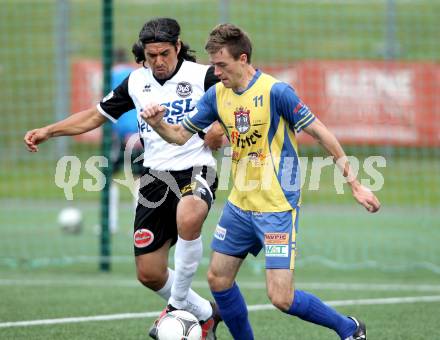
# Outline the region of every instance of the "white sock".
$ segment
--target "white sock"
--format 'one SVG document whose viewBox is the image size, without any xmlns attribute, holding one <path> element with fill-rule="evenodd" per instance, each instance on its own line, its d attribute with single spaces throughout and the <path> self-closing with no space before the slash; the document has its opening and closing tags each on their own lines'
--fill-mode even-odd
<svg viewBox="0 0 440 340">
<path fill-rule="evenodd" d="M 208 300 L 204 299 L 191 289 L 189 289 L 187 297 L 187 306 L 186 310 L 190 312 L 196 316 L 200 321 L 204 321 L 211 317 L 212 313 L 212 308 Z M 168 279 L 164 286 L 159 290 L 155 292 L 165 300 L 168 301 L 171 295 L 171 288 L 174 281 L 175 274 L 172 269 L 168 268 Z"/>
<path fill-rule="evenodd" d="M 172 269 L 168 268 L 168 278 L 165 284 L 160 290 L 156 291 L 157 294 L 165 300 L 166 300 L 167 302 L 171 295 L 171 289 L 174 279 L 174 272 Z"/>
<path fill-rule="evenodd" d="M 201 236 L 194 240 L 187 241 L 179 237 L 178 238 L 176 245 L 174 257 L 175 261 L 175 276 L 171 292 L 171 296 L 169 300 L 170 304 L 179 309 L 186 309 L 186 298 L 192 282 L 192 280 L 203 255 L 203 248 L 202 239 Z"/>
</svg>

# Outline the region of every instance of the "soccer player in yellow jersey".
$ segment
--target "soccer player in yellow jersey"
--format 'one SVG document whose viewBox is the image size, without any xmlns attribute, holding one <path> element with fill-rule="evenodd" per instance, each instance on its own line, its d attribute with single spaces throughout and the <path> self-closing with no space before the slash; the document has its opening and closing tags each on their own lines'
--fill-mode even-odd
<svg viewBox="0 0 440 340">
<path fill-rule="evenodd" d="M 208 281 L 225 323 L 236 340 L 254 339 L 248 318 L 247 307 L 235 279 L 242 262 L 248 253 L 256 255 L 265 248 L 267 293 L 273 305 L 283 312 L 334 330 L 342 340 L 366 339 L 366 325 L 355 318 L 342 315 L 312 294 L 294 288 L 294 259 L 296 243 L 295 238 L 300 204 L 300 185 L 299 164 L 295 134 L 303 130 L 315 138 L 334 158 L 351 187 L 354 198 L 370 212 L 376 212 L 381 205 L 374 194 L 360 184 L 347 161 L 343 150 L 336 138 L 310 111 L 301 101 L 290 86 L 256 69 L 250 64 L 252 48 L 251 42 L 246 33 L 234 25 L 223 24 L 213 28 L 205 48 L 221 82 L 211 87 L 199 101 L 196 110 L 185 118 L 181 125 L 168 125 L 163 119 L 164 107 L 159 105 L 146 106 L 141 115 L 164 139 L 171 143 L 184 144 L 190 137 L 216 120 L 221 122 L 232 146 L 232 171 L 234 185 L 217 226 L 212 243 L 213 253 L 208 273 Z"/>
</svg>

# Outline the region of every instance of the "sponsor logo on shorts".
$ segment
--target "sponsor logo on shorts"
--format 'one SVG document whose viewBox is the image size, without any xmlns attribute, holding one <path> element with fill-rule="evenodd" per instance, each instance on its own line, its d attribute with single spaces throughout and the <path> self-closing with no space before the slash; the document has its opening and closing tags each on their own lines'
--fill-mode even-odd
<svg viewBox="0 0 440 340">
<path fill-rule="evenodd" d="M 134 234 L 134 243 L 135 247 L 139 248 L 143 248 L 146 247 L 152 243 L 154 239 L 154 234 L 148 229 L 142 228 L 144 229 L 138 229 Z"/>
<path fill-rule="evenodd" d="M 288 245 L 265 245 L 265 253 L 266 257 L 288 257 Z"/>
<path fill-rule="evenodd" d="M 198 188 L 197 191 L 199 193 L 202 195 L 206 195 L 207 193 L 206 189 L 204 188 Z"/>
<path fill-rule="evenodd" d="M 182 195 L 188 192 L 193 191 L 194 191 L 195 188 L 197 183 L 196 182 L 192 182 L 192 183 L 187 185 L 180 190 Z"/>
<path fill-rule="evenodd" d="M 227 230 L 224 228 L 218 225 L 217 226 L 214 235 L 214 237 L 222 241 L 225 239 L 226 234 Z"/>
<path fill-rule="evenodd" d="M 265 243 L 266 245 L 270 244 L 274 244 L 274 245 L 278 244 L 279 245 L 284 244 L 288 244 L 289 242 L 289 234 L 287 233 L 265 233 L 264 235 L 265 239 Z"/>
</svg>

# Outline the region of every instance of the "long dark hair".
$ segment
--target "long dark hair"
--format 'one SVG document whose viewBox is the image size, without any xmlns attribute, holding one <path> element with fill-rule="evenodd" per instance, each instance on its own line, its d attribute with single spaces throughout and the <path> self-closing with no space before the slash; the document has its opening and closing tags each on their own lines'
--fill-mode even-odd
<svg viewBox="0 0 440 340">
<path fill-rule="evenodd" d="M 154 18 L 144 24 L 139 34 L 139 40 L 133 45 L 132 50 L 136 63 L 142 64 L 146 61 L 144 51 L 145 45 L 149 43 L 162 42 L 168 42 L 176 47 L 180 36 L 180 26 L 176 20 L 171 18 Z M 181 48 L 177 58 L 195 62 L 196 60 L 195 51 L 190 49 L 189 45 L 184 43 L 181 40 Z"/>
</svg>

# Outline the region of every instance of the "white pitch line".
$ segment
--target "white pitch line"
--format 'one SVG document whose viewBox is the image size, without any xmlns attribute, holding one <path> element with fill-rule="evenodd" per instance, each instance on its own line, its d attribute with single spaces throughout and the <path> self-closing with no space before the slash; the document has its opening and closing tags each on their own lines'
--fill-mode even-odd
<svg viewBox="0 0 440 340">
<path fill-rule="evenodd" d="M 344 300 L 325 301 L 325 303 L 331 306 L 336 307 L 344 306 L 363 305 L 378 305 L 411 303 L 428 302 L 440 302 L 440 296 L 429 296 L 407 297 L 381 298 L 373 299 Z M 264 310 L 275 309 L 274 305 L 266 304 L 261 304 L 259 305 L 254 305 L 248 306 L 248 311 L 259 311 Z"/>
<path fill-rule="evenodd" d="M 77 317 L 53 319 L 22 321 L 0 323 L 0 328 L 22 327 L 46 325 L 60 324 L 86 322 L 130 319 L 157 317 L 161 311 L 154 311 L 156 312 L 136 313 L 129 313 L 106 315 L 83 317 Z M 440 296 L 416 296 L 412 297 L 401 297 L 385 298 L 369 299 L 347 300 L 341 300 L 327 301 L 326 303 L 331 306 L 373 305 L 394 304 L 430 302 L 440 302 Z M 260 304 L 248 306 L 248 311 L 259 311 L 276 309 L 272 304 Z"/>
<path fill-rule="evenodd" d="M 399 284 L 377 283 L 332 283 L 310 282 L 298 282 L 297 287 L 301 289 L 330 290 L 344 290 L 357 291 L 361 290 L 372 291 L 406 291 L 429 292 L 440 292 L 440 284 Z M 80 287 L 84 286 L 89 287 L 142 287 L 134 278 L 129 280 L 115 279 L 110 280 L 88 279 L 84 279 L 80 280 L 76 279 L 38 279 L 32 280 L 4 279 L 0 279 L 0 286 L 52 286 L 75 287 Z M 238 281 L 240 287 L 248 289 L 266 289 L 265 282 Z M 207 281 L 195 281 L 191 284 L 193 288 L 208 288 Z"/>
<path fill-rule="evenodd" d="M 0 328 L 17 327 L 35 326 L 44 325 L 62 324 L 71 323 L 89 322 L 96 321 L 104 321 L 115 320 L 132 319 L 141 318 L 156 317 L 160 314 L 160 310 L 155 312 L 137 313 L 128 313 L 107 315 L 103 315 L 84 317 L 76 317 L 64 318 L 52 319 L 36 320 L 26 321 L 10 322 L 0 323 Z"/>
</svg>

